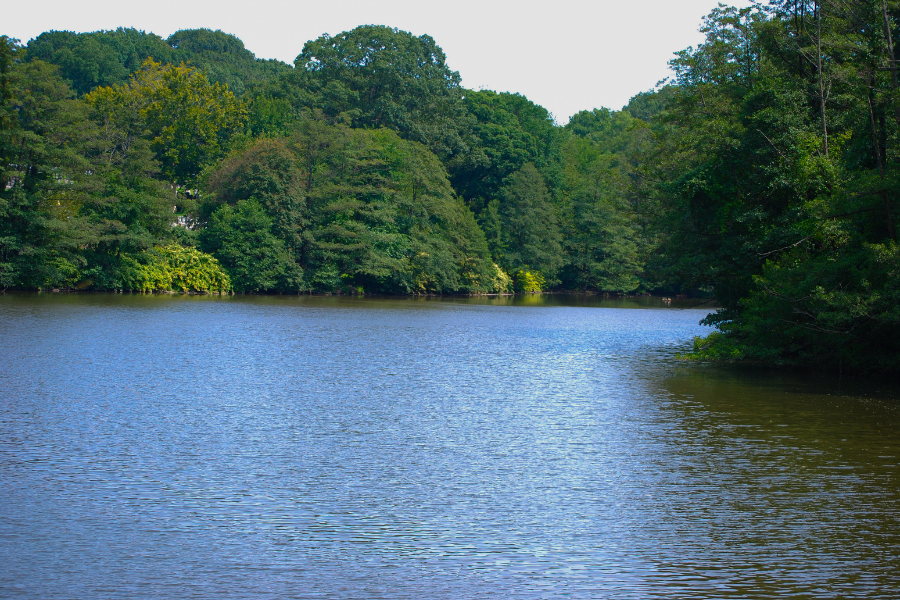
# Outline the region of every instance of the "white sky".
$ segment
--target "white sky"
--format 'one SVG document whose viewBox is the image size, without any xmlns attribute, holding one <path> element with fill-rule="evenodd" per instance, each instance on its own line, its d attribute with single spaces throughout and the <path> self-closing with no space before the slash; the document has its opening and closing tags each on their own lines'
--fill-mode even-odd
<svg viewBox="0 0 900 600">
<path fill-rule="evenodd" d="M 519 0 L 458 0 L 454 2 L 430 2 L 426 0 L 290 0 L 221 0 L 217 1 L 173 0 L 134 2 L 126 0 L 34 0 L 5 3 L 0 33 L 26 41 L 48 30 L 92 31 L 130 26 L 165 37 L 180 29 L 206 27 L 237 35 L 258 58 L 276 58 L 291 64 L 306 42 L 324 33 L 335 34 L 363 24 L 389 25 L 419 35 L 429 33 L 445 51 L 449 67 L 460 72 L 465 88 L 518 92 L 548 109 L 562 125 L 577 111 L 599 107 L 620 108 L 636 93 L 650 89 L 658 81 L 668 76 L 667 62 L 677 50 L 703 41 L 698 29 L 702 17 L 718 4 L 715 0 L 558 0 L 542 3 Z M 735 0 L 733 4 L 748 6 L 747 0 Z"/>
</svg>

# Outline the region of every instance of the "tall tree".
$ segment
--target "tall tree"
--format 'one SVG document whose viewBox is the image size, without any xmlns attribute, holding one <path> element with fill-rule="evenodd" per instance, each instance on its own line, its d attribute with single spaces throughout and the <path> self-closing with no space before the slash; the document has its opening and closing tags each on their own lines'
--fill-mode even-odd
<svg viewBox="0 0 900 600">
<path fill-rule="evenodd" d="M 101 31 L 90 33 L 76 33 L 68 31 L 48 31 L 30 41 L 27 46 L 28 60 L 40 60 L 59 66 L 61 76 L 68 81 L 77 94 L 82 95 L 98 87 L 127 83 L 129 76 L 140 68 L 149 57 L 163 63 L 174 62 L 173 47 L 157 35 L 130 28 L 120 28 L 114 31 Z"/>
<path fill-rule="evenodd" d="M 897 125 L 892 116 L 893 85 L 890 53 L 892 18 L 885 27 L 885 5 L 860 2 L 803 1 L 772 3 L 768 10 L 717 9 L 704 27 L 708 40 L 698 48 L 683 52 L 673 62 L 678 88 L 658 130 L 660 144 L 653 159 L 663 214 L 659 229 L 667 232 L 657 261 L 683 282 L 712 287 L 725 308 L 706 320 L 721 330 L 698 346 L 699 355 L 866 370 L 900 368 L 899 321 L 895 305 L 900 299 L 895 281 L 897 248 L 891 223 L 897 178 L 896 152 Z"/>
<path fill-rule="evenodd" d="M 422 145 L 401 139 L 398 134 L 387 129 L 365 130 L 330 124 L 320 115 L 311 115 L 298 122 L 296 132 L 287 140 L 262 140 L 239 155 L 228 158 L 209 179 L 210 195 L 203 201 L 217 206 L 255 197 L 273 220 L 272 232 L 287 243 L 311 290 L 328 291 L 355 289 L 395 293 L 436 293 L 491 290 L 496 272 L 488 256 L 486 241 L 468 208 L 455 198 L 439 159 Z"/>
<path fill-rule="evenodd" d="M 96 89 L 85 97 L 95 109 L 103 114 L 110 127 L 120 130 L 120 137 L 126 141 L 148 130 L 152 147 L 162 167 L 163 174 L 171 181 L 179 185 L 193 185 L 203 168 L 224 155 L 233 136 L 242 131 L 246 117 L 246 107 L 224 85 L 210 83 L 202 72 L 186 66 L 162 65 L 149 58 L 128 84 Z"/>
<path fill-rule="evenodd" d="M 552 204 L 548 190 L 540 173 L 532 163 L 526 163 L 522 168 L 507 179 L 499 207 L 502 247 L 499 252 L 499 264 L 513 274 L 537 271 L 550 286 L 558 282 L 557 275 L 563 263 L 563 254 L 556 210 Z"/>
<path fill-rule="evenodd" d="M 235 291 L 243 292 L 283 291 L 294 292 L 304 289 L 303 273 L 290 253 L 285 249 L 284 242 L 273 234 L 273 220 L 256 200 L 241 200 L 235 207 L 225 204 L 213 213 L 206 228 L 201 233 L 203 250 L 214 256 L 229 273 Z"/>
<path fill-rule="evenodd" d="M 47 31 L 27 43 L 28 60 L 41 60 L 59 66 L 61 74 L 80 96 L 98 88 L 127 83 L 130 76 L 141 68 L 149 57 L 163 64 L 179 64 L 183 62 L 203 72 L 211 82 L 226 85 L 240 98 L 248 88 L 290 72 L 290 66 L 279 61 L 258 59 L 233 35 L 207 29 L 191 29 L 177 31 L 165 40 L 156 35 L 131 28 L 119 28 L 115 30 L 80 33 L 65 31 Z"/>
<path fill-rule="evenodd" d="M 539 170 L 550 185 L 551 192 L 557 188 L 561 179 L 560 164 L 560 150 L 564 133 L 559 130 L 548 111 L 519 94 L 497 93 L 487 90 L 466 92 L 465 103 L 467 110 L 475 117 L 473 153 L 469 160 L 452 164 L 449 168 L 454 186 L 477 212 L 484 209 L 487 203 L 500 197 L 505 180 L 530 162 Z"/>
<path fill-rule="evenodd" d="M 324 35 L 307 43 L 295 61 L 295 71 L 289 77 L 293 90 L 295 102 L 302 106 L 321 109 L 326 117 L 337 120 L 341 115 L 352 119 L 353 125 L 367 127 L 388 127 L 400 133 L 404 138 L 422 143 L 445 161 L 461 160 L 469 150 L 469 134 L 470 120 L 465 109 L 459 74 L 447 67 L 445 54 L 429 35 L 417 36 L 391 27 L 367 25 L 333 36 Z"/>
<path fill-rule="evenodd" d="M 218 30 L 202 29 L 178 30 L 165 40 L 172 49 L 173 63 L 183 62 L 200 70 L 211 82 L 227 86 L 237 97 L 243 97 L 248 89 L 290 72 L 292 67 L 280 61 L 259 59 L 245 47 L 242 41 L 236 37 Z"/>
<path fill-rule="evenodd" d="M 71 285 L 78 280 L 85 263 L 79 252 L 80 247 L 91 243 L 103 224 L 89 222 L 79 214 L 87 191 L 85 179 L 91 165 L 86 157 L 90 149 L 91 123 L 82 104 L 74 99 L 72 91 L 58 75 L 56 67 L 40 61 L 23 64 L 15 60 L 16 49 L 7 38 L 5 56 L 6 61 L 3 142 L 4 184 L 0 191 L 0 275 L 2 287 L 47 287 Z"/>
<path fill-rule="evenodd" d="M 562 275 L 563 283 L 569 287 L 610 292 L 631 292 L 640 286 L 643 264 L 635 218 L 629 206 L 630 180 L 619 156 L 605 152 L 595 143 L 583 138 L 572 138 L 566 144 L 564 151 L 566 172 L 563 234 L 566 263 Z"/>
</svg>

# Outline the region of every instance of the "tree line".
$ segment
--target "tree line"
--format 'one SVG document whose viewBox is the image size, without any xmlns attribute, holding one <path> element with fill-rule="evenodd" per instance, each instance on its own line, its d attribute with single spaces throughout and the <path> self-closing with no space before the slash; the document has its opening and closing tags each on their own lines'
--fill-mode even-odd
<svg viewBox="0 0 900 600">
<path fill-rule="evenodd" d="M 547 110 L 519 94 L 466 90 L 434 39 L 382 26 L 366 26 L 307 42 L 293 65 L 256 59 L 237 38 L 217 31 L 189 30 L 163 38 L 129 29 L 91 33 L 47 32 L 25 44 L 4 37 L 0 49 L 0 288 L 422 294 L 529 292 L 547 290 L 677 294 L 715 297 L 723 308 L 706 320 L 717 332 L 697 342 L 694 357 L 858 370 L 898 370 L 900 287 L 894 206 L 900 179 L 900 86 L 894 49 L 900 4 L 883 0 L 775 0 L 744 9 L 719 6 L 703 22 L 704 43 L 676 54 L 668 83 L 636 96 L 621 110 L 583 110 L 560 127 Z"/>
</svg>

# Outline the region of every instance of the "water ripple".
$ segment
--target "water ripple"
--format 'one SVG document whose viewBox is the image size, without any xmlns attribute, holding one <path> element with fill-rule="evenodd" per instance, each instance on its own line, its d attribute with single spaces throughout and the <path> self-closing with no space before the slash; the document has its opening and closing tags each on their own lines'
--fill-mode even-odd
<svg viewBox="0 0 900 600">
<path fill-rule="evenodd" d="M 704 330 L 696 324 L 706 311 L 665 309 L 648 303 L 463 301 L 363 300 L 328 298 L 190 298 L 86 295 L 0 297 L 0 501 L 0 593 L 3 597 L 514 598 L 767 598 L 772 596 L 897 598 L 900 593 L 900 501 L 896 403 L 835 382 L 680 364 L 672 357 Z"/>
</svg>

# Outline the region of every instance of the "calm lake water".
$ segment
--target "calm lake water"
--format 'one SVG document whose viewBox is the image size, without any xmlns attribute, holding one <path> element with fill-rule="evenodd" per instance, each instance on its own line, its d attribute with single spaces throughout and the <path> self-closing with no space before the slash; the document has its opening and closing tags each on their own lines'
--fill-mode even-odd
<svg viewBox="0 0 900 600">
<path fill-rule="evenodd" d="M 873 384 L 681 363 L 674 354 L 689 347 L 707 310 L 665 307 L 658 302 L 541 297 L 518 299 L 372 299 L 215 296 L 0 295 L 0 598 L 283 598 L 388 599 L 900 597 L 900 402 L 895 391 Z"/>
</svg>

